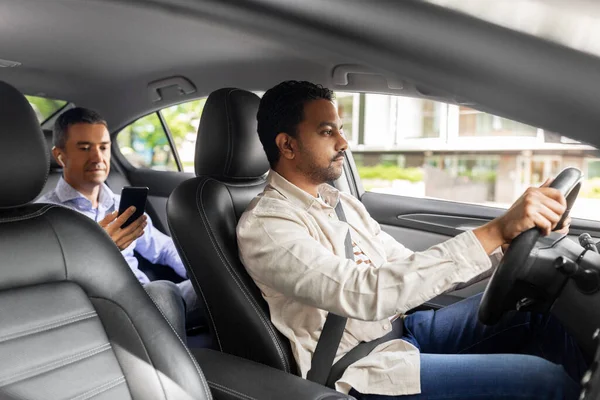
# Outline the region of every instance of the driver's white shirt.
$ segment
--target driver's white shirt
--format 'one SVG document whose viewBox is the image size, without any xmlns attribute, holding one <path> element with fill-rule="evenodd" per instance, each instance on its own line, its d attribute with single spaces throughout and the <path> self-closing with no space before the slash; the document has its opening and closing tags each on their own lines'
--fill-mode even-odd
<svg viewBox="0 0 600 400">
<path fill-rule="evenodd" d="M 237 235 L 241 260 L 268 303 L 272 322 L 279 331 L 290 340 L 293 353 L 301 373 L 305 378 L 328 311 L 349 317 L 336 357 L 336 361 L 362 341 L 370 341 L 386 335 L 391 328 L 389 317 L 403 313 L 460 284 L 485 273 L 497 262 L 497 257 L 490 258 L 472 232 L 466 232 L 421 252 L 413 252 L 397 242 L 372 219 L 360 201 L 327 185 L 319 187 L 321 201 L 292 184 L 271 169 L 268 178 L 268 184 L 263 193 L 253 200 L 237 225 Z M 336 385 L 336 389 L 347 394 L 352 386 L 361 393 L 392 395 L 420 393 L 420 357 L 418 349 L 406 341 L 399 339 L 381 344 L 368 355 L 350 366 Z M 352 238 L 372 263 L 357 263 L 346 258 L 344 242 L 349 225 Z M 348 224 L 338 220 L 334 208 L 341 199 Z"/>
</svg>

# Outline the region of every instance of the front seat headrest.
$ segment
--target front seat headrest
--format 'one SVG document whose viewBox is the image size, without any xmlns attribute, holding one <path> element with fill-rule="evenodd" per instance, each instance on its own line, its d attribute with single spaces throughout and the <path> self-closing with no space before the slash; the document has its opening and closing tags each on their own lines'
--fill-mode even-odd
<svg viewBox="0 0 600 400">
<path fill-rule="evenodd" d="M 244 181 L 258 178 L 264 175 L 269 169 L 269 164 L 257 133 L 257 121 L 256 117 L 260 101 L 257 95 L 251 92 L 235 88 L 225 88 L 212 92 L 209 96 L 205 104 L 198 131 L 195 156 L 195 171 L 197 176 L 210 176 L 220 180 Z"/>
<path fill-rule="evenodd" d="M 25 96 L 12 86 L 0 80 L 0 208 L 10 208 L 24 205 L 34 200 L 44 187 L 49 171 L 49 159 L 46 147 L 45 139 L 35 113 Z"/>
</svg>

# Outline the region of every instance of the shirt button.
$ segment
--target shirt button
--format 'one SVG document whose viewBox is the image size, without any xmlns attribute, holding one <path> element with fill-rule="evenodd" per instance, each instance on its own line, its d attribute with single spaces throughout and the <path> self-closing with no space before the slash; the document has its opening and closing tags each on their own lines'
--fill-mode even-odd
<svg viewBox="0 0 600 400">
<path fill-rule="evenodd" d="M 387 323 L 386 322 L 383 326 L 384 331 L 385 330 L 389 330 L 390 329 L 390 325 Z"/>
<path fill-rule="evenodd" d="M 330 213 L 329 216 L 330 218 L 334 218 L 334 214 L 332 213 Z"/>
</svg>

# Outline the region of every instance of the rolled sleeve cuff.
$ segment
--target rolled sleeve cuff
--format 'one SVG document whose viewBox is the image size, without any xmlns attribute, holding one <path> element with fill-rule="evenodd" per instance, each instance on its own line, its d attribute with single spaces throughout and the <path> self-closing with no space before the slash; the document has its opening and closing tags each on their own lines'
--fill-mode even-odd
<svg viewBox="0 0 600 400">
<path fill-rule="evenodd" d="M 472 231 L 467 231 L 446 242 L 447 249 L 449 254 L 457 265 L 467 267 L 474 271 L 472 272 L 480 273 L 487 270 L 493 266 L 490 258 L 477 238 Z"/>
</svg>

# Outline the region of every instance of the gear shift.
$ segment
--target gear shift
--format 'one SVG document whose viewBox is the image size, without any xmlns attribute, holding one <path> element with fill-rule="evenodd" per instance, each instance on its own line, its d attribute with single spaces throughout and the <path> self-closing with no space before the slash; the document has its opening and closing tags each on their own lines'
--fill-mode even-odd
<svg viewBox="0 0 600 400">
<path fill-rule="evenodd" d="M 598 248 L 592 237 L 587 233 L 582 233 L 578 238 L 580 245 L 587 250 L 592 251 L 598 253 Z"/>
</svg>

